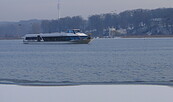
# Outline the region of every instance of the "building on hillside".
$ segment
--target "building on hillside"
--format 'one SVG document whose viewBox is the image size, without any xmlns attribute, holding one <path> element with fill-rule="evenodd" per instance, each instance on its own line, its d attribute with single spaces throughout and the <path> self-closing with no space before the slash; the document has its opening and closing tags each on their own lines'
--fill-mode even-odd
<svg viewBox="0 0 173 102">
<path fill-rule="evenodd" d="M 116 28 L 112 27 L 110 28 L 109 29 L 109 37 L 111 38 L 115 37 L 120 36 L 127 33 L 126 29 L 119 29 L 117 30 Z"/>
</svg>

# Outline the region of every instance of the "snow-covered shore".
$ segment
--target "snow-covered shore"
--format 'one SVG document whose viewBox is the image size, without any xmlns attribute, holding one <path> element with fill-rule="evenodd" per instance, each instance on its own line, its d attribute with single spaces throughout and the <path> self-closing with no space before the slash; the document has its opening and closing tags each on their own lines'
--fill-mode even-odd
<svg viewBox="0 0 173 102">
<path fill-rule="evenodd" d="M 7 85 L 0 85 L 0 102 L 169 102 L 173 101 L 173 96 L 172 98 L 173 92 L 173 88 L 168 86 L 147 85 L 91 85 L 71 86 L 49 86 L 51 87 L 43 86 L 42 87 L 36 86 L 27 86 Z"/>
</svg>

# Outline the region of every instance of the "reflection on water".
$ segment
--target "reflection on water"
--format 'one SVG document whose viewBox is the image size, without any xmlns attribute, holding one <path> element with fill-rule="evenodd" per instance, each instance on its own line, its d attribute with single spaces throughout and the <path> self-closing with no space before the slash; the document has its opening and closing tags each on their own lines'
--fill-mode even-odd
<svg viewBox="0 0 173 102">
<path fill-rule="evenodd" d="M 172 70 L 173 62 L 172 64 L 173 58 L 173 39 L 169 38 L 157 39 L 96 39 L 91 43 L 87 45 L 79 44 L 52 44 L 30 45 L 22 44 L 22 41 L 18 40 L 0 40 L 0 83 L 17 84 L 40 85 L 62 85 L 95 84 L 153 84 L 172 85 L 173 79 L 173 68 Z"/>
</svg>

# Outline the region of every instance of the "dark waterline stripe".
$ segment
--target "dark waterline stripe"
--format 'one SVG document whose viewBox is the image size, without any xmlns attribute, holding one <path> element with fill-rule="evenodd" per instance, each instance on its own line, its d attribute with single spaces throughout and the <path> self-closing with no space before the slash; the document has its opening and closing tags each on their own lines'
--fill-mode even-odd
<svg viewBox="0 0 173 102">
<path fill-rule="evenodd" d="M 76 82 L 64 81 L 60 82 L 46 81 L 36 81 L 38 80 L 34 81 L 28 80 L 10 79 L 0 79 L 0 84 L 16 85 L 29 86 L 69 86 L 84 85 L 158 85 L 173 86 L 173 80 L 167 81 L 124 81 L 108 82 Z"/>
</svg>

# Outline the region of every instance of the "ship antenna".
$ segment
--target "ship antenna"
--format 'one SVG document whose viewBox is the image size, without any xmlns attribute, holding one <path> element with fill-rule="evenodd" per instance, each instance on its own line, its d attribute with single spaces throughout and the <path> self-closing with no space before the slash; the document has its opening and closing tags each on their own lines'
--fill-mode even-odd
<svg viewBox="0 0 173 102">
<path fill-rule="evenodd" d="M 58 10 L 58 21 L 60 18 L 60 0 L 58 0 L 57 8 Z"/>
</svg>

